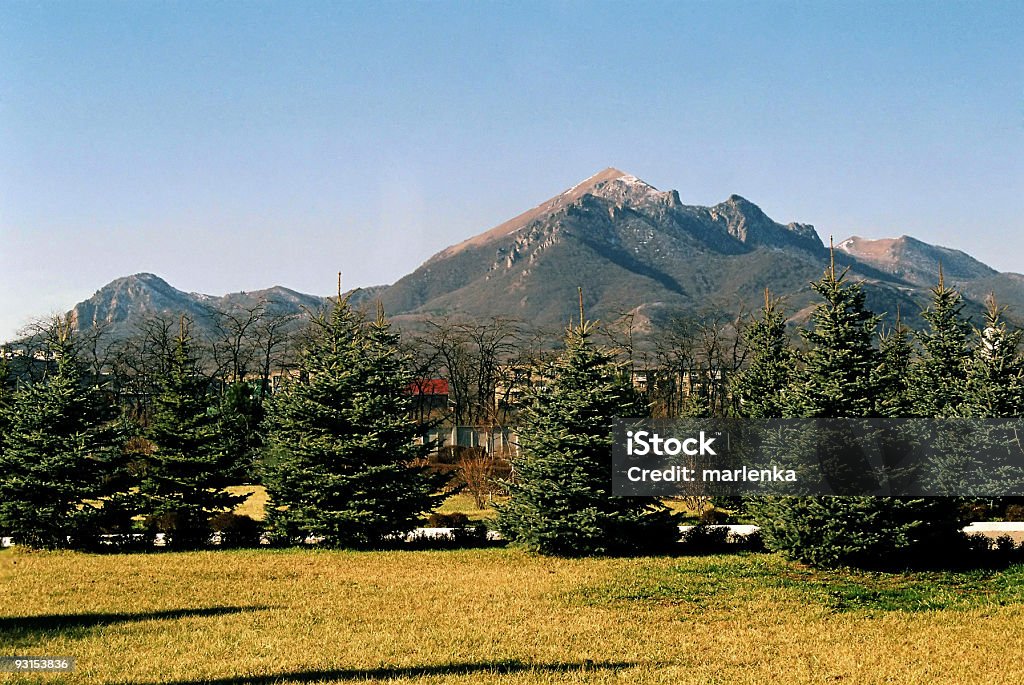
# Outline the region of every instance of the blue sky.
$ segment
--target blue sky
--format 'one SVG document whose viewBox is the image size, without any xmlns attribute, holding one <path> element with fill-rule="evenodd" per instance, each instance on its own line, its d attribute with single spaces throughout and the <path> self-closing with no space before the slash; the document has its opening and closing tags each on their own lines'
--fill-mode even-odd
<svg viewBox="0 0 1024 685">
<path fill-rule="evenodd" d="M 812 222 L 824 237 L 910 235 L 970 252 L 998 269 L 1024 272 L 1024 5 L 1019 3 L 585 2 L 276 3 L 30 2 L 6 1 L 0 13 L 0 340 L 34 316 L 67 309 L 119 275 L 153 271 L 180 289 L 218 294 L 281 284 L 304 292 L 331 293 L 340 268 L 349 287 L 392 282 L 444 247 L 493 226 L 608 166 L 619 167 L 694 204 L 714 204 L 738 192 L 778 220 Z"/>
</svg>

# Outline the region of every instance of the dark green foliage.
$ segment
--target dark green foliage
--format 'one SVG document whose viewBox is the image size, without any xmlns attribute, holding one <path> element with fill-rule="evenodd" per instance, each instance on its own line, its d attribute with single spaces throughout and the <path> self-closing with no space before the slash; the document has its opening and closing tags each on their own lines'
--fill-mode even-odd
<svg viewBox="0 0 1024 685">
<path fill-rule="evenodd" d="M 534 393 L 521 418 L 519 430 L 521 454 L 513 459 L 514 480 L 507 484 L 511 499 L 499 509 L 498 525 L 505 537 L 525 548 L 547 554 L 573 556 L 614 553 L 629 553 L 667 548 L 679 539 L 675 516 L 666 507 L 647 498 L 612 497 L 611 492 L 611 424 L 613 419 L 646 415 L 647 411 L 608 351 L 590 342 L 590 326 L 585 324 L 568 330 L 565 351 L 545 369 L 544 376 L 550 379 L 550 385 Z"/>
<path fill-rule="evenodd" d="M 10 367 L 6 357 L 7 350 L 0 347 L 0 455 L 3 454 L 5 440 L 9 423 L 10 417 L 7 409 L 9 405 L 11 397 L 11 390 L 9 386 L 10 381 Z"/>
<path fill-rule="evenodd" d="M 368 322 L 345 301 L 340 299 L 330 315 L 314 320 L 315 329 L 301 362 L 302 379 L 287 385 L 271 402 L 268 418 L 266 486 L 272 501 L 269 522 L 276 538 L 298 544 L 308 537 L 321 538 L 324 545 L 348 547 L 382 546 L 390 537 L 413 530 L 423 513 L 431 510 L 445 496 L 436 494 L 448 477 L 428 471 L 420 464 L 430 446 L 413 444 L 421 429 L 411 420 L 412 398 L 407 390 L 411 380 L 408 356 L 400 351 L 398 334 L 393 332 L 380 312 L 376 321 Z"/>
<path fill-rule="evenodd" d="M 846 283 L 845 272 L 837 276 L 834 266 L 810 286 L 822 299 L 814 308 L 811 328 L 801 332 L 809 348 L 803 359 L 803 368 L 797 376 L 785 410 L 788 416 L 797 417 L 841 418 L 871 416 L 879 393 L 875 371 L 879 364 L 879 355 L 874 343 L 879 318 L 866 309 L 864 292 L 861 283 Z"/>
<path fill-rule="evenodd" d="M 1022 331 L 1010 329 L 1002 316 L 1005 311 L 991 295 L 988 299 L 983 327 L 974 331 L 975 339 L 971 355 L 966 362 L 966 386 L 962 394 L 963 400 L 958 409 L 959 416 L 975 419 L 986 419 L 1020 417 L 1024 411 L 1024 360 L 1020 355 Z M 974 452 L 984 450 L 990 455 L 980 469 L 976 465 L 973 470 L 982 483 L 989 480 L 998 487 L 1014 483 L 1018 488 L 1024 486 L 1020 472 L 1020 421 L 1013 421 L 1011 429 L 998 428 L 985 421 L 977 421 L 971 447 L 965 454 L 942 455 L 945 459 L 971 463 Z M 1011 502 L 1012 498 L 999 498 L 991 503 L 1002 509 Z"/>
<path fill-rule="evenodd" d="M 716 554 L 725 552 L 729 547 L 729 529 L 725 527 L 713 527 L 706 523 L 702 522 L 686 530 L 682 537 L 682 541 L 686 552 L 692 554 Z"/>
<path fill-rule="evenodd" d="M 970 354 L 969 344 L 970 324 L 963 316 L 964 302 L 960 293 L 956 290 L 945 286 L 944 279 L 940 271 L 939 283 L 932 291 L 932 301 L 922 315 L 929 326 L 928 330 L 919 332 L 916 336 L 921 347 L 921 354 L 912 367 L 911 397 L 915 415 L 930 418 L 943 418 L 957 416 L 964 397 L 967 364 Z"/>
<path fill-rule="evenodd" d="M 84 380 L 82 366 L 77 359 L 72 322 L 59 318 L 46 331 L 46 369 L 40 380 L 20 384 L 0 411 L 5 430 L 0 459 L 0 531 L 26 546 L 44 548 L 79 548 L 93 546 L 101 512 L 99 500 L 107 495 L 118 465 L 119 435 L 112 423 L 113 411 L 103 394 Z"/>
<path fill-rule="evenodd" d="M 1024 363 L 1019 352 L 1022 333 L 1018 330 L 1009 330 L 1003 316 L 1004 308 L 998 306 L 994 299 L 989 299 L 983 329 L 975 331 L 976 341 L 972 354 L 966 364 L 966 387 L 959 415 L 972 418 L 995 418 L 1020 416 L 1024 411 Z"/>
<path fill-rule="evenodd" d="M 794 357 L 786 330 L 786 320 L 779 300 L 771 298 L 766 290 L 764 307 L 759 318 L 754 318 L 744 332 L 744 338 L 750 360 L 746 368 L 734 378 L 733 389 L 738 405 L 738 411 L 741 416 L 753 418 L 769 418 L 782 416 L 786 401 L 786 397 L 795 369 Z"/>
<path fill-rule="evenodd" d="M 193 548 L 207 544 L 211 534 L 210 517 L 228 511 L 245 498 L 228 494 L 223 488 L 233 483 L 230 456 L 224 451 L 219 434 L 217 417 L 211 405 L 208 380 L 200 371 L 187 324 L 183 318 L 180 333 L 169 352 L 164 374 L 159 378 L 146 436 L 154 447 L 144 459 L 138 491 L 152 530 L 165 533 L 169 545 L 181 548 Z"/>
<path fill-rule="evenodd" d="M 235 483 L 252 483 L 258 480 L 257 467 L 263 444 L 262 428 L 261 424 L 265 416 L 264 406 L 251 385 L 243 382 L 236 382 L 227 387 L 221 397 L 217 410 L 217 429 L 219 434 L 220 448 L 225 453 L 225 459 L 230 466 L 230 476 Z"/>
<path fill-rule="evenodd" d="M 867 568 L 899 568 L 943 563 L 942 557 L 960 546 L 963 537 L 959 530 L 963 524 L 956 506 L 945 498 L 905 499 L 882 497 L 776 497 L 757 500 L 755 510 L 765 542 L 770 549 L 784 552 L 790 558 L 818 567 L 852 566 Z"/>
<path fill-rule="evenodd" d="M 222 512 L 211 517 L 210 521 L 211 527 L 219 536 L 220 546 L 228 548 L 243 547 L 255 547 L 260 545 L 263 531 L 263 523 L 248 516 L 236 514 L 232 512 Z"/>
<path fill-rule="evenodd" d="M 748 505 L 759 524 L 767 547 L 814 566 L 880 566 L 905 564 L 930 558 L 958 537 L 961 523 L 956 505 L 953 501 L 870 497 L 839 496 L 833 497 L 769 497 L 752 500 Z M 812 329 L 803 333 L 810 347 L 805 357 L 805 366 L 796 383 L 788 413 L 795 417 L 847 418 L 870 417 L 878 411 L 879 398 L 898 399 L 898 385 L 892 375 L 905 363 L 904 341 L 892 340 L 883 355 L 872 345 L 878 318 L 866 309 L 861 285 L 845 283 L 832 267 L 812 287 L 824 300 L 815 308 Z M 840 429 L 834 437 L 841 449 L 843 441 Z"/>
<path fill-rule="evenodd" d="M 876 370 L 878 389 L 875 411 L 876 416 L 896 418 L 904 418 L 913 416 L 913 402 L 911 396 L 911 367 L 913 350 L 910 341 L 910 333 L 898 316 L 895 327 L 880 338 L 878 366 Z"/>
<path fill-rule="evenodd" d="M 459 512 L 455 512 L 448 514 L 437 512 L 432 512 L 428 517 L 427 521 L 428 527 L 451 528 L 465 527 L 470 524 L 470 519 L 465 513 Z"/>
</svg>

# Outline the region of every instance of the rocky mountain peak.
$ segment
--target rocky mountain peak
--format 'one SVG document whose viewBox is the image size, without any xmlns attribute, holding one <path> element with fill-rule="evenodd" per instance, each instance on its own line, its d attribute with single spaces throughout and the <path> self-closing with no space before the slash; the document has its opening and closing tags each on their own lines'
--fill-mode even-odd
<svg viewBox="0 0 1024 685">
<path fill-rule="evenodd" d="M 936 283 L 940 263 L 946 277 L 956 282 L 990 277 L 998 274 L 995 270 L 961 251 L 924 242 L 907 235 L 896 238 L 869 239 L 858 236 L 851 236 L 837 245 L 837 249 L 852 256 L 861 262 L 913 284 L 926 286 Z"/>
<path fill-rule="evenodd" d="M 663 193 L 647 182 L 633 175 L 610 168 L 592 178 L 603 177 L 598 182 L 580 184 L 575 193 L 581 196 L 587 194 L 607 200 L 618 206 L 639 205 L 646 202 L 662 200 L 666 198 L 676 197 L 674 193 Z"/>
<path fill-rule="evenodd" d="M 748 246 L 791 247 L 821 251 L 824 246 L 812 225 L 797 223 L 781 224 L 768 217 L 760 207 L 739 195 L 733 193 L 725 201 L 707 209 L 713 220 L 725 223 L 727 232 Z"/>
<path fill-rule="evenodd" d="M 734 194 L 714 206 L 683 205 L 675 191 L 663 192 L 633 175 L 611 166 L 499 226 L 444 250 L 393 285 L 356 294 L 364 300 L 380 298 L 388 313 L 410 323 L 450 312 L 477 317 L 512 316 L 537 325 L 561 326 L 575 311 L 577 288 L 584 285 L 588 309 L 599 317 L 643 306 L 645 316 L 657 318 L 676 309 L 689 310 L 709 306 L 758 306 L 766 286 L 779 295 L 793 295 L 792 310 L 802 317 L 813 298 L 805 286 L 828 264 L 828 253 L 813 226 L 800 223 L 780 224 L 745 197 Z M 836 245 L 856 277 L 869 279 L 870 303 L 878 312 L 918 311 L 917 298 L 934 284 L 940 262 L 949 281 L 957 284 L 974 303 L 993 290 L 1007 303 L 1024 302 L 1024 276 L 998 273 L 962 252 L 924 243 L 908 236 L 876 240 L 854 236 Z M 80 327 L 103 325 L 129 333 L 137 322 L 149 316 L 187 314 L 201 327 L 231 308 L 266 307 L 267 313 L 300 316 L 325 304 L 325 300 L 280 287 L 216 296 L 180 292 L 152 273 L 140 273 L 113 281 L 73 310 Z"/>
</svg>

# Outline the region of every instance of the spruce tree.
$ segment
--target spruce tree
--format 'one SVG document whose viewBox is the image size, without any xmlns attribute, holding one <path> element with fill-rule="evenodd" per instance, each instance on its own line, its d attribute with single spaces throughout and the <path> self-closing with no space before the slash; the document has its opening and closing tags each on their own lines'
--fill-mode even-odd
<svg viewBox="0 0 1024 685">
<path fill-rule="evenodd" d="M 861 283 L 847 283 L 845 271 L 837 275 L 834 260 L 822 278 L 810 285 L 822 299 L 814 309 L 811 328 L 800 331 L 808 346 L 801 373 L 797 376 L 785 410 L 788 416 L 814 418 L 846 418 L 872 416 L 878 392 L 876 369 L 879 363 L 878 350 L 873 346 L 879 318 L 866 308 L 864 291 Z"/>
<path fill-rule="evenodd" d="M 258 466 L 263 444 L 262 423 L 266 413 L 263 403 L 249 383 L 239 381 L 228 386 L 221 395 L 216 408 L 217 428 L 221 449 L 225 454 L 225 460 L 230 466 L 229 470 L 231 478 L 235 483 L 255 483 L 259 480 Z"/>
<path fill-rule="evenodd" d="M 207 544 L 212 533 L 209 519 L 218 514 L 230 510 L 244 498 L 228 494 L 224 488 L 232 484 L 230 458 L 223 449 L 218 432 L 218 421 L 211 405 L 209 380 L 202 374 L 187 320 L 182 318 L 180 332 L 168 354 L 163 374 L 157 379 L 157 390 L 145 435 L 154 448 L 148 456 L 141 477 L 139 492 L 152 529 L 163 532 L 170 547 L 195 548 Z"/>
<path fill-rule="evenodd" d="M 767 497 L 752 501 L 749 506 L 759 521 L 766 544 L 772 549 L 814 566 L 898 566 L 925 562 L 958 536 L 960 523 L 955 508 L 946 500 L 855 496 L 822 497 Z M 787 415 L 793 417 L 824 418 L 872 417 L 884 385 L 877 370 L 884 368 L 883 359 L 873 344 L 878 318 L 866 308 L 862 286 L 845 282 L 845 272 L 837 276 L 833 255 L 832 265 L 812 287 L 823 298 L 814 311 L 811 330 L 802 332 L 809 346 L 803 370 L 796 381 Z M 843 427 L 820 427 L 816 431 L 816 441 L 843 450 L 844 442 L 859 436 L 844 436 Z M 866 472 L 844 474 L 843 480 L 871 476 Z"/>
<path fill-rule="evenodd" d="M 958 412 L 961 416 L 973 418 L 996 418 L 1021 416 L 1024 411 L 1024 359 L 1020 356 L 1021 330 L 1010 330 L 1003 316 L 1005 308 L 998 305 L 992 294 L 986 299 L 986 314 L 983 328 L 974 332 L 976 340 L 971 357 L 966 361 L 964 398 Z"/>
<path fill-rule="evenodd" d="M 940 267 L 938 284 L 931 290 L 932 296 L 930 306 L 921 314 L 930 327 L 916 334 L 922 351 L 912 370 L 911 396 L 915 415 L 927 418 L 944 418 L 957 416 L 964 399 L 967 362 L 970 356 L 969 338 L 971 326 L 962 314 L 965 304 L 959 291 L 945 285 L 943 273 Z"/>
<path fill-rule="evenodd" d="M 5 440 L 9 423 L 9 415 L 7 410 L 10 402 L 10 391 L 9 384 L 11 379 L 10 366 L 7 357 L 7 350 L 4 348 L 0 348 L 0 456 L 3 453 Z"/>
<path fill-rule="evenodd" d="M 269 522 L 276 537 L 297 544 L 312 536 L 328 546 L 365 548 L 379 546 L 415 528 L 420 516 L 435 507 L 444 496 L 436 494 L 448 479 L 446 475 L 428 471 L 423 462 L 430 445 L 414 444 L 421 431 L 412 419 L 410 358 L 399 347 L 400 340 L 379 309 L 376 321 L 368 322 L 341 295 L 331 314 L 314 319 L 314 330 L 300 363 L 300 378 L 285 386 L 272 401 L 268 411 L 266 485 L 271 501 Z"/>
<path fill-rule="evenodd" d="M 675 517 L 665 506 L 648 498 L 612 497 L 612 424 L 613 419 L 644 416 L 649 413 L 609 351 L 591 342 L 591 325 L 583 323 L 568 329 L 563 353 L 543 370 L 550 384 L 533 392 L 519 424 L 520 454 L 512 459 L 514 479 L 507 484 L 511 499 L 499 508 L 498 525 L 505 537 L 522 547 L 545 554 L 568 556 L 634 552 L 665 549 L 679 539 Z"/>
<path fill-rule="evenodd" d="M 744 332 L 744 339 L 750 359 L 745 369 L 734 377 L 732 388 L 738 404 L 738 412 L 741 416 L 751 418 L 781 418 L 787 400 L 786 394 L 789 389 L 795 369 L 795 359 L 786 330 L 786 321 L 779 299 L 772 299 L 769 290 L 765 289 L 765 302 L 759 318 L 754 318 Z"/>
<path fill-rule="evenodd" d="M 114 411 L 104 394 L 84 377 L 83 367 L 77 358 L 73 323 L 67 318 L 54 320 L 46 332 L 44 374 L 35 382 L 21 381 L 0 413 L 5 426 L 3 446 L 0 450 L 0 531 L 13 537 L 16 543 L 37 548 L 89 548 L 96 544 L 103 499 L 118 463 L 119 433 L 113 423 Z"/>
<path fill-rule="evenodd" d="M 1024 412 L 1024 361 L 1020 354 L 1022 331 L 1009 327 L 1004 318 L 1005 307 L 998 306 L 994 296 L 990 294 L 986 301 L 986 311 L 983 328 L 974 330 L 975 342 L 966 366 L 966 387 L 958 415 L 970 419 L 1019 418 Z M 959 473 L 966 471 L 965 465 L 970 464 L 971 486 L 959 489 L 969 493 L 976 486 L 979 492 L 1004 491 L 1008 488 L 1020 492 L 1024 484 L 1024 477 L 1020 476 L 1021 453 L 1019 439 L 1021 432 L 1020 420 L 1007 422 L 970 421 L 971 439 L 969 450 L 947 450 L 960 458 L 956 464 Z M 1020 502 L 1020 497 L 987 498 L 987 504 L 1000 509 L 1007 504 Z M 986 459 L 980 465 L 975 457 L 980 453 L 986 454 Z M 956 447 L 964 447 L 959 440 Z"/>
<path fill-rule="evenodd" d="M 911 368 L 913 356 L 909 329 L 905 326 L 897 313 L 897 317 L 895 327 L 880 337 L 878 366 L 876 372 L 878 387 L 875 410 L 875 415 L 883 417 L 905 418 L 913 415 L 913 402 L 911 396 Z"/>
</svg>

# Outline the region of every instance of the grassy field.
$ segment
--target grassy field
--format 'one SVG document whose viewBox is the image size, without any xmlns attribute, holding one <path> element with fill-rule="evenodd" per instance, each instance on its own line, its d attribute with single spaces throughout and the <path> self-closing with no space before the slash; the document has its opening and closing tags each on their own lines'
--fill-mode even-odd
<svg viewBox="0 0 1024 685">
<path fill-rule="evenodd" d="M 547 559 L 501 549 L 436 552 L 229 551 L 99 556 L 73 553 L 0 552 L 0 583 L 6 600 L 0 608 L 0 654 L 75 656 L 79 662 L 74 674 L 39 676 L 27 682 L 124 683 L 252 683 L 370 682 L 479 684 L 586 683 L 1020 683 L 1024 675 L 1024 566 L 997 573 L 893 575 L 812 572 L 769 555 L 577 560 Z"/>
</svg>

